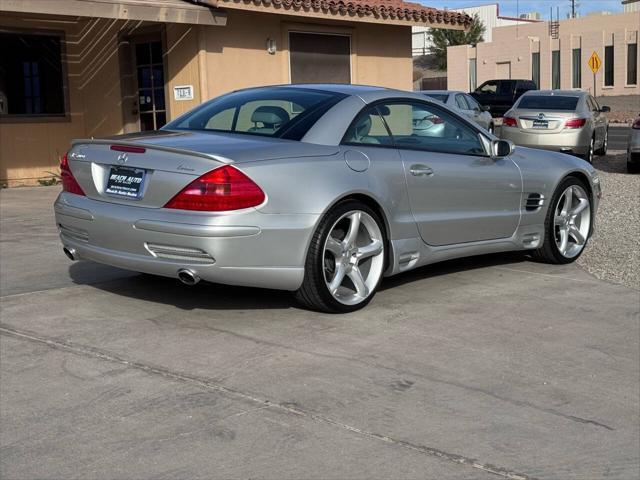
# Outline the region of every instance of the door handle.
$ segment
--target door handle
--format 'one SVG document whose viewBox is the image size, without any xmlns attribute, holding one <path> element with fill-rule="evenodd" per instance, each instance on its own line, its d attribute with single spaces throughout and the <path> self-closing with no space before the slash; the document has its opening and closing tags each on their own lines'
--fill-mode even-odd
<svg viewBox="0 0 640 480">
<path fill-rule="evenodd" d="M 430 177 L 434 175 L 434 173 L 433 169 L 425 165 L 419 164 L 415 164 L 410 167 L 410 173 L 415 176 L 426 176 Z"/>
</svg>

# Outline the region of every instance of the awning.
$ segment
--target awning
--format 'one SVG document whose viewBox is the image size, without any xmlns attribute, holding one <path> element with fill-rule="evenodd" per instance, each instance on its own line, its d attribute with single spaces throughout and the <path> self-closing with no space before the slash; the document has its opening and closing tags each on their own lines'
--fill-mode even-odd
<svg viewBox="0 0 640 480">
<path fill-rule="evenodd" d="M 227 20 L 225 11 L 213 9 L 207 6 L 192 4 L 179 0 L 56 0 L 0 0 L 0 12 L 28 13 L 116 19 L 174 23 L 225 26 Z"/>
</svg>

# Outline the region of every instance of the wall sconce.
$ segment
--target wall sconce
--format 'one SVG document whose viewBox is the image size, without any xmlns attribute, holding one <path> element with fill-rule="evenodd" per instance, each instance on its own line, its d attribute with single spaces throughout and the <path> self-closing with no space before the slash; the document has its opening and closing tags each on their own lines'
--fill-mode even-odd
<svg viewBox="0 0 640 480">
<path fill-rule="evenodd" d="M 276 41 L 272 38 L 268 38 L 266 42 L 267 52 L 272 55 L 276 53 L 277 49 Z"/>
</svg>

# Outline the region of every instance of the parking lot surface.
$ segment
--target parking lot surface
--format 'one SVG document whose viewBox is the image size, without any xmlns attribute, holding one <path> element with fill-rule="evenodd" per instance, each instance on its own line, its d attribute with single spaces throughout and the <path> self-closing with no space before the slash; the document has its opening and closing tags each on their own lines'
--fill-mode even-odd
<svg viewBox="0 0 640 480">
<path fill-rule="evenodd" d="M 636 478 L 640 467 L 640 410 L 639 290 L 598 280 L 577 265 L 553 266 L 529 262 L 521 255 L 496 255 L 435 265 L 387 280 L 368 308 L 349 315 L 325 315 L 298 309 L 287 293 L 207 284 L 187 287 L 175 280 L 136 274 L 87 262 L 70 263 L 61 251 L 51 209 L 58 187 L 3 190 L 0 194 L 0 287 L 2 295 L 0 317 L 0 477 L 10 479 L 45 478 L 121 479 L 128 478 L 407 478 L 438 479 L 469 478 L 553 479 Z"/>
</svg>

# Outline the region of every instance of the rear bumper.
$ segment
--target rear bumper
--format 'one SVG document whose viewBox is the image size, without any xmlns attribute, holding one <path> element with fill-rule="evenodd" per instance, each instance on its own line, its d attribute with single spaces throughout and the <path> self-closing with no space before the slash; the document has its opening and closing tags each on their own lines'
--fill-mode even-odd
<svg viewBox="0 0 640 480">
<path fill-rule="evenodd" d="M 303 279 L 307 245 L 319 216 L 314 214 L 296 215 L 265 214 L 249 209 L 231 214 L 215 214 L 151 208 L 107 203 L 63 192 L 54 203 L 55 217 L 63 246 L 75 249 L 76 257 L 129 270 L 176 278 L 178 270 L 187 268 L 204 280 L 226 284 L 290 290 L 298 289 Z"/>
<path fill-rule="evenodd" d="M 513 141 L 517 145 L 580 155 L 588 154 L 591 137 L 591 132 L 587 129 L 566 130 L 559 133 L 533 133 L 527 132 L 515 127 L 505 127 L 503 126 L 500 131 L 500 138 Z"/>
</svg>

